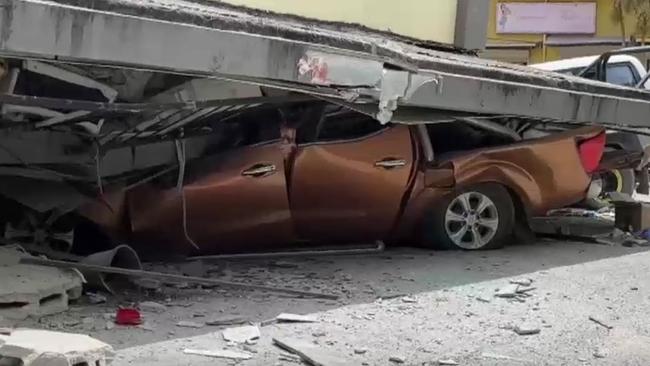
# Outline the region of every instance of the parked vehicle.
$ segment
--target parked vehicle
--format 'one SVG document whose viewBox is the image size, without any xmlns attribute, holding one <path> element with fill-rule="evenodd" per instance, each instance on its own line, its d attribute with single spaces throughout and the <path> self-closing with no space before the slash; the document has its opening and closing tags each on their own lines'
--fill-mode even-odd
<svg viewBox="0 0 650 366">
<path fill-rule="evenodd" d="M 435 124 L 411 126 L 394 124 L 382 125 L 370 117 L 339 107 L 329 106 L 316 111 L 312 110 L 291 127 L 281 122 L 283 113 L 247 115 L 223 123 L 222 130 L 230 132 L 224 142 L 238 141 L 237 146 L 228 145 L 228 150 L 188 163 L 183 190 L 175 189 L 177 176 L 172 175 L 112 196 L 81 211 L 113 235 L 121 235 L 142 252 L 161 252 L 171 248 L 182 253 L 232 252 L 297 242 L 324 243 L 362 243 L 377 240 L 395 241 L 416 240 L 428 247 L 471 250 L 498 248 L 505 244 L 517 221 L 577 202 L 584 198 L 590 183 L 590 173 L 597 169 L 604 146 L 604 130 L 598 127 L 585 127 L 534 140 L 514 143 L 464 124 Z"/>
<path fill-rule="evenodd" d="M 643 79 L 647 72 L 643 64 L 637 57 L 627 54 L 613 54 L 606 60 L 606 71 L 604 75 L 599 75 L 594 67 L 589 68 L 603 56 L 594 56 L 580 57 L 531 65 L 532 67 L 544 70 L 585 77 L 591 79 L 602 80 L 610 83 L 623 86 L 650 88 L 650 81 Z M 596 179 L 602 193 L 617 192 L 632 194 L 636 191 L 638 182 L 643 180 L 634 169 L 614 169 L 603 172 Z M 642 152 L 650 146 L 650 137 L 626 132 L 607 131 L 606 154 L 619 154 L 622 150 L 633 154 Z M 643 81 L 643 85 L 638 84 Z"/>
</svg>

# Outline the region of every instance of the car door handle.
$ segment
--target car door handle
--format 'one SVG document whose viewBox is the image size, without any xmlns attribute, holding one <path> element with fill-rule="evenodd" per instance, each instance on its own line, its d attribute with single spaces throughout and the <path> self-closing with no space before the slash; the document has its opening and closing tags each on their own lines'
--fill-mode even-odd
<svg viewBox="0 0 650 366">
<path fill-rule="evenodd" d="M 406 160 L 402 159 L 397 159 L 390 158 L 375 162 L 375 167 L 380 167 L 385 169 L 389 169 L 401 167 L 405 166 L 407 164 Z"/>
<path fill-rule="evenodd" d="M 259 177 L 265 176 L 276 171 L 276 166 L 272 164 L 258 164 L 248 169 L 243 171 L 241 174 L 242 176 Z"/>
</svg>

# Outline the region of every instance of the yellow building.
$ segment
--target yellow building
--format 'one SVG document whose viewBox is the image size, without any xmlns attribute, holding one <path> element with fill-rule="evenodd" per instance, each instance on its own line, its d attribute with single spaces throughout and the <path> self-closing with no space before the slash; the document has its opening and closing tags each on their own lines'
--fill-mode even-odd
<svg viewBox="0 0 650 366">
<path fill-rule="evenodd" d="M 225 2 L 260 9 L 268 10 L 279 13 L 289 13 L 317 19 L 361 24 L 376 29 L 390 31 L 415 38 L 453 44 L 456 14 L 457 0 L 402 0 L 398 6 L 394 0 L 329 0 L 324 2 L 299 0 L 225 0 Z"/>
<path fill-rule="evenodd" d="M 582 56 L 595 55 L 622 46 L 621 25 L 614 20 L 612 13 L 614 0 L 488 0 L 491 2 L 488 26 L 487 47 L 483 57 L 524 64 L 535 63 Z M 583 29 L 569 30 L 564 34 L 552 34 L 560 32 L 551 28 L 550 33 L 542 33 L 543 27 L 535 27 L 535 21 L 542 22 L 542 13 L 537 17 L 525 14 L 521 15 L 520 23 L 524 23 L 528 20 L 530 32 L 514 33 L 510 31 L 499 31 L 500 7 L 504 3 L 553 4 L 571 5 L 577 3 L 589 10 L 590 3 L 595 9 L 592 20 L 595 28 L 593 32 Z M 630 35 L 639 37 L 636 24 L 636 18 L 634 14 L 625 14 L 625 26 L 628 39 Z M 580 21 L 587 23 L 588 19 L 583 17 L 585 11 L 582 12 Z M 525 24 L 517 29 L 527 29 Z"/>
<path fill-rule="evenodd" d="M 451 44 L 464 48 L 481 49 L 485 47 L 485 33 L 489 3 L 484 0 L 331 0 L 323 2 L 308 0 L 220 0 L 235 5 L 322 20 L 360 24 L 373 29 L 391 32 L 420 40 Z"/>
</svg>

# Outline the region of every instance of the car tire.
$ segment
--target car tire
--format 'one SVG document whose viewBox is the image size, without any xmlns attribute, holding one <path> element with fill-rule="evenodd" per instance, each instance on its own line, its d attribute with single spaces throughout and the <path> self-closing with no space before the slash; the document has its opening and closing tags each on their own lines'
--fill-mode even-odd
<svg viewBox="0 0 650 366">
<path fill-rule="evenodd" d="M 604 195 L 610 192 L 616 192 L 631 195 L 636 191 L 636 175 L 633 169 L 615 169 L 601 173 L 599 178 L 602 182 L 603 187 L 601 195 Z"/>
<path fill-rule="evenodd" d="M 458 190 L 438 201 L 425 218 L 423 228 L 424 232 L 422 236 L 427 247 L 446 250 L 482 250 L 497 249 L 503 247 L 514 230 L 515 218 L 515 209 L 512 197 L 506 188 L 500 185 L 491 183 L 472 186 Z"/>
</svg>

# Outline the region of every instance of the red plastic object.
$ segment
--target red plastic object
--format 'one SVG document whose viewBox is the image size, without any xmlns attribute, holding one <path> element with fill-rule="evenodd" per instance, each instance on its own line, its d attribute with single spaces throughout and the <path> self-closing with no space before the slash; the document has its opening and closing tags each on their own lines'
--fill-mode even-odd
<svg viewBox="0 0 650 366">
<path fill-rule="evenodd" d="M 581 160 L 584 168 L 587 173 L 592 173 L 597 170 L 604 152 L 604 149 L 606 141 L 606 135 L 604 132 L 594 137 L 583 141 L 579 142 L 579 151 Z"/>
<path fill-rule="evenodd" d="M 119 325 L 138 325 L 142 323 L 141 313 L 137 309 L 129 308 L 122 308 L 118 309 L 115 320 L 115 323 Z"/>
</svg>

